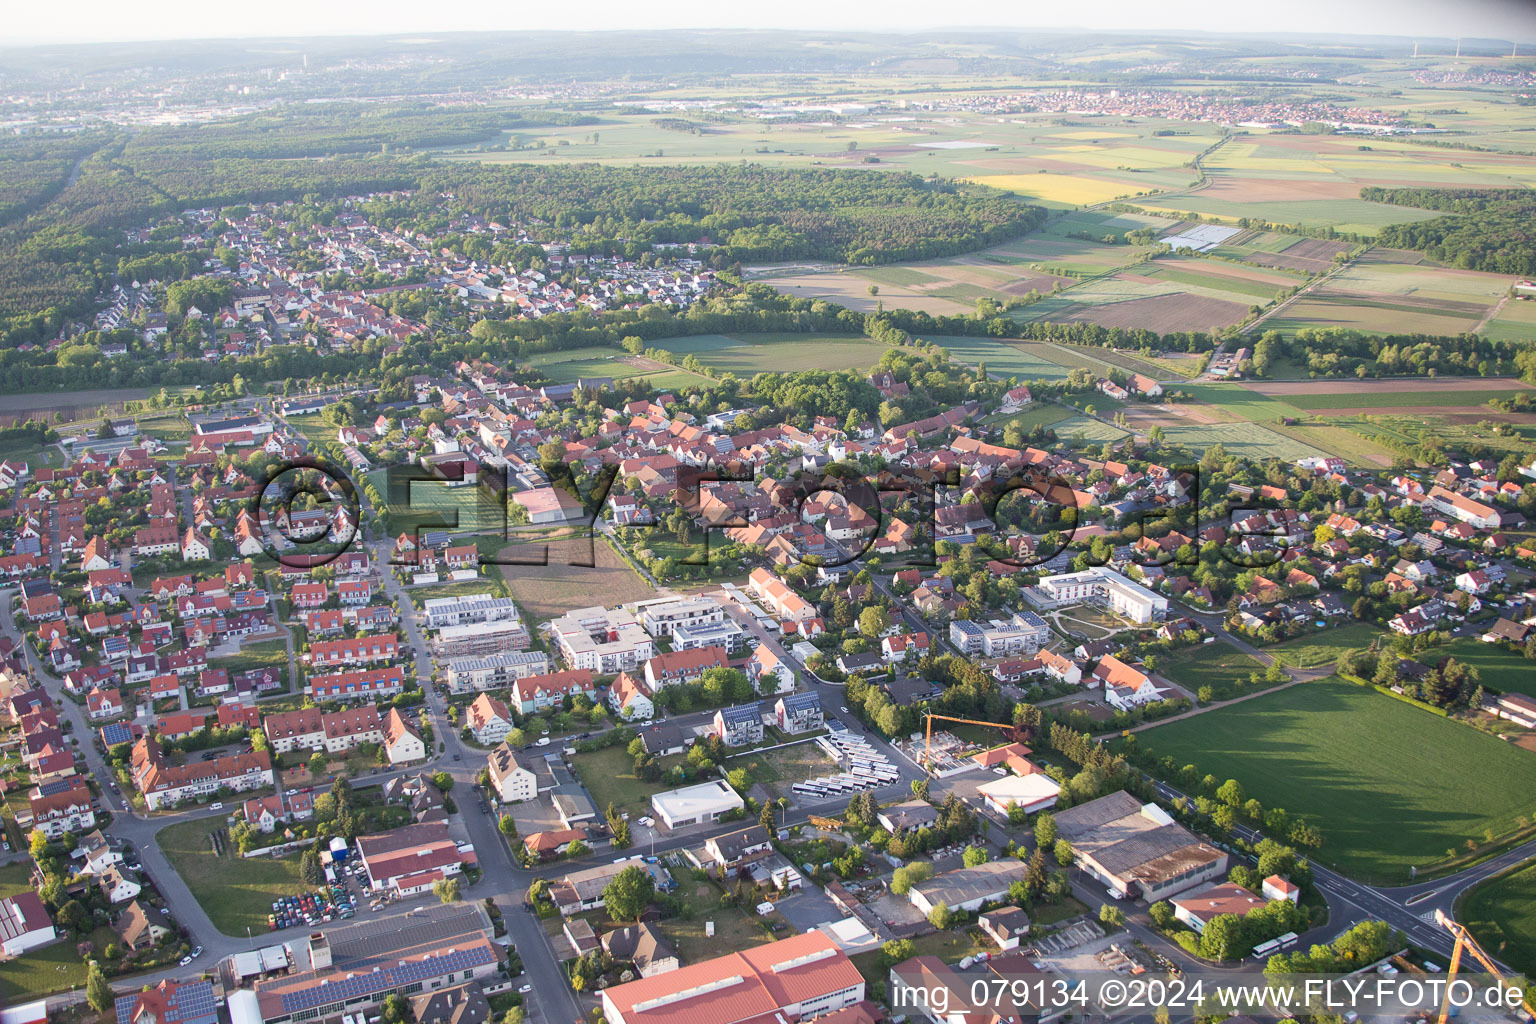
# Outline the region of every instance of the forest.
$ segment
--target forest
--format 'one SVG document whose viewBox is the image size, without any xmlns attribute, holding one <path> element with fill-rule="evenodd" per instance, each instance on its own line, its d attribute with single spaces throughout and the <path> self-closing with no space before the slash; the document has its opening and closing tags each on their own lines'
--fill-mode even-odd
<svg viewBox="0 0 1536 1024">
<path fill-rule="evenodd" d="M 731 259 L 744 263 L 797 259 L 827 259 L 856 264 L 873 264 L 958 254 L 1006 241 L 1042 224 L 1046 211 L 1016 201 L 992 190 L 925 180 L 915 175 L 888 171 L 774 168 L 755 164 L 632 168 L 589 165 L 482 167 L 434 165 L 422 178 L 423 193 L 454 192 L 462 208 L 502 222 L 549 224 L 557 237 L 583 252 L 612 251 L 626 241 L 643 245 L 710 241 L 725 246 Z"/>
<path fill-rule="evenodd" d="M 291 159 L 459 146 L 498 140 L 504 132 L 539 127 L 570 126 L 598 123 L 595 116 L 555 110 L 471 107 L 455 109 L 428 102 L 401 104 L 336 103 L 307 105 L 301 109 L 285 107 L 203 125 L 179 126 L 141 133 L 130 142 L 123 155 L 137 165 L 172 157 L 219 160 L 229 158 Z"/>
<path fill-rule="evenodd" d="M 98 133 L 66 140 L 0 142 L 0 182 L 8 199 L 0 209 L 0 348 L 44 340 L 70 319 L 84 316 L 115 270 L 142 265 L 169 273 L 185 272 L 186 261 L 164 261 L 182 248 L 176 235 L 126 244 L 123 233 L 185 209 L 304 199 L 319 201 L 413 189 L 418 194 L 369 212 L 436 237 L 449 227 L 437 194 L 455 194 L 452 212 L 539 226 L 539 241 L 567 241 L 580 252 L 636 255 L 656 244 L 717 243 L 712 263 L 818 258 L 865 264 L 956 254 L 1005 241 L 1040 225 L 1045 212 L 989 190 L 887 171 L 774 169 L 760 166 L 647 168 L 445 165 L 404 151 L 481 140 L 521 126 L 583 123 L 590 116 L 560 111 L 430 111 L 427 107 L 357 107 L 333 103 L 298 113 L 266 113 L 200 126 L 145 129 L 131 135 Z"/>
<path fill-rule="evenodd" d="M 1377 236 L 1377 243 L 1383 246 L 1415 250 L 1455 268 L 1505 274 L 1536 275 L 1536 193 L 1521 189 L 1453 189 L 1367 187 L 1360 191 L 1363 200 L 1441 211 L 1449 215 L 1430 220 L 1385 226 Z"/>
</svg>

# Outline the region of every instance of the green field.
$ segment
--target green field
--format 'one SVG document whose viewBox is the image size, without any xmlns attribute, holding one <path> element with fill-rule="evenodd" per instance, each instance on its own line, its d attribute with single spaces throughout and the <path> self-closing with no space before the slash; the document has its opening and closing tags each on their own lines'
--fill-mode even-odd
<svg viewBox="0 0 1536 1024">
<path fill-rule="evenodd" d="M 1223 409 L 1244 420 L 1255 422 L 1274 421 L 1282 418 L 1303 416 L 1301 410 L 1281 399 L 1264 395 L 1235 384 L 1189 384 L 1180 388 L 1200 401 Z"/>
<path fill-rule="evenodd" d="M 1374 640 L 1384 637 L 1379 629 L 1366 623 L 1353 623 L 1311 636 L 1301 637 L 1268 647 L 1264 650 L 1282 664 L 1293 668 L 1316 668 L 1333 665 L 1346 652 L 1366 649 Z"/>
<path fill-rule="evenodd" d="M 1521 655 L 1509 651 L 1496 644 L 1483 642 L 1473 637 L 1463 637 L 1442 648 L 1438 648 L 1435 653 L 1447 655 L 1478 669 L 1481 682 L 1492 690 L 1518 692 L 1536 697 L 1536 666 Z"/>
<path fill-rule="evenodd" d="M 1041 350 L 1043 346 L 986 337 L 936 335 L 923 338 L 946 349 L 954 359 L 973 366 L 985 363 L 989 374 L 1006 378 L 1015 377 L 1022 381 L 1044 380 L 1049 381 L 1065 380 L 1070 370 L 1070 365 L 1048 358 Z"/>
<path fill-rule="evenodd" d="M 1009 424 L 1016 424 L 1026 432 L 1037 426 L 1051 427 L 1074 416 L 1074 412 L 1057 404 L 1036 402 L 1027 407 L 1021 412 L 1012 416 L 1000 417 L 995 420 L 995 425 L 1002 426 Z"/>
<path fill-rule="evenodd" d="M 875 366 L 889 347 L 858 334 L 744 333 L 735 335 L 701 335 L 656 339 L 646 347 L 669 350 L 680 357 L 692 354 L 715 371 L 735 373 L 739 377 L 749 377 L 761 372 L 784 372 L 809 369 L 830 370 L 866 369 Z"/>
<path fill-rule="evenodd" d="M 1308 818 L 1321 830 L 1325 842 L 1314 858 L 1364 881 L 1389 884 L 1406 883 L 1411 865 L 1422 871 L 1489 828 L 1501 834 L 1515 827 L 1517 815 L 1532 813 L 1531 793 L 1536 790 L 1536 755 L 1473 729 L 1364 688 L 1333 678 L 1301 684 L 1142 732 L 1142 746 L 1221 779 L 1237 778 L 1251 797 Z"/>
<path fill-rule="evenodd" d="M 1487 390 L 1464 391 L 1381 391 L 1353 390 L 1342 392 L 1321 391 L 1286 396 L 1287 403 L 1307 411 L 1335 409 L 1378 408 L 1398 410 L 1415 407 L 1442 408 L 1448 407 L 1473 408 L 1481 406 L 1495 398 L 1508 398 L 1530 389 L 1490 386 Z"/>
<path fill-rule="evenodd" d="M 1141 271 L 1147 276 L 1193 287 L 1197 293 L 1204 292 L 1222 298 L 1238 301 L 1237 297 L 1245 297 L 1262 305 L 1274 299 L 1277 292 L 1301 282 L 1299 276 L 1244 267 L 1241 274 L 1220 272 L 1203 267 L 1195 260 L 1172 261 L 1159 259 L 1151 264 L 1151 268 Z M 1215 263 L 1211 265 L 1225 268 L 1229 265 Z"/>
<path fill-rule="evenodd" d="M 1207 684 L 1216 691 L 1217 699 L 1222 699 L 1222 691 L 1246 684 L 1251 673 L 1264 671 L 1266 665 L 1228 643 L 1218 640 L 1214 643 L 1197 645 L 1159 657 L 1156 673 L 1194 693 Z"/>
<path fill-rule="evenodd" d="M 1059 439 L 1066 440 L 1078 440 L 1095 443 L 1117 441 L 1125 437 L 1127 432 L 1104 421 L 1084 415 L 1073 415 L 1052 425 Z"/>
<path fill-rule="evenodd" d="M 242 644 L 239 654 L 230 657 L 211 659 L 211 666 L 225 669 L 232 673 L 261 668 L 275 667 L 281 669 L 288 664 L 286 643 L 282 638 L 254 643 Z"/>
<path fill-rule="evenodd" d="M 1300 440 L 1255 423 L 1193 424 L 1164 425 L 1165 440 L 1198 453 L 1215 444 L 1221 444 L 1229 454 L 1238 455 L 1257 461 L 1273 457 L 1289 461 L 1320 454 L 1318 449 Z"/>
<path fill-rule="evenodd" d="M 387 470 L 379 469 L 368 472 L 367 477 L 384 497 L 386 505 L 382 510 L 386 532 L 392 536 L 418 526 L 422 530 L 444 529 L 454 531 L 503 531 L 507 526 L 505 510 L 488 489 L 477 486 L 452 486 L 436 480 L 397 480 L 392 494 Z"/>
<path fill-rule="evenodd" d="M 243 936 L 248 928 L 253 932 L 267 932 L 271 903 L 282 895 L 296 894 L 306 888 L 299 875 L 299 853 L 284 856 L 243 858 L 232 852 L 217 857 L 212 851 L 209 837 L 214 830 L 223 826 L 223 820 L 204 818 L 168 826 L 156 834 L 156 842 L 216 927 L 226 935 Z"/>
<path fill-rule="evenodd" d="M 1469 928 L 1487 952 L 1505 961 L 1517 971 L 1529 974 L 1536 971 L 1536 865 L 1532 865 L 1478 886 L 1465 896 L 1457 918 Z"/>
</svg>

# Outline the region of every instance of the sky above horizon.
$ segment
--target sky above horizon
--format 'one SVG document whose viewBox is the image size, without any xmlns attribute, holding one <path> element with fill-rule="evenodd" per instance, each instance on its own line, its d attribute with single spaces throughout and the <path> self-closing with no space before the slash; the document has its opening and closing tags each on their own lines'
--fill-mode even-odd
<svg viewBox="0 0 1536 1024">
<path fill-rule="evenodd" d="M 16 4 L 7 12 L 0 46 L 71 42 L 117 42 L 209 38 L 341 36 L 472 31 L 708 28 L 910 32 L 939 28 L 993 27 L 1216 32 L 1221 33 L 1315 33 L 1536 40 L 1536 3 L 1519 0 L 1297 0 L 1280 5 L 1233 3 L 1227 0 L 1085 0 L 1069 4 L 1043 0 L 973 0 L 963 5 L 935 5 L 929 0 L 782 0 L 766 5 L 669 5 L 591 0 L 574 9 L 558 5 L 508 4 L 446 10 L 414 0 L 270 0 L 254 5 L 186 0 L 147 0 L 133 5 L 114 0 L 77 0 L 62 9 L 40 4 Z"/>
</svg>

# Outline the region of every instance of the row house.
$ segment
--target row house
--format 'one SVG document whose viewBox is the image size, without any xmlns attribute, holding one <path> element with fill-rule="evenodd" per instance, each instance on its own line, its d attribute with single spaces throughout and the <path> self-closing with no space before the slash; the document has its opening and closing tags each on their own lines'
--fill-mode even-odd
<svg viewBox="0 0 1536 1024">
<path fill-rule="evenodd" d="M 85 782 L 77 777 L 38 786 L 29 795 L 29 806 L 31 815 L 30 828 L 43 832 L 50 839 L 58 839 L 67 832 L 85 832 L 95 827 L 95 815 L 92 805 L 92 794 Z"/>
<path fill-rule="evenodd" d="M 337 583 L 337 594 L 339 602 L 344 608 L 354 608 L 368 605 L 372 601 L 373 591 L 371 580 L 363 579 L 361 580 L 343 580 Z"/>
<path fill-rule="evenodd" d="M 307 689 L 312 698 L 317 701 L 330 700 L 355 700 L 391 697 L 403 691 L 405 683 L 404 670 L 398 666 L 369 670 L 353 670 L 311 677 Z"/>
<path fill-rule="evenodd" d="M 511 702 L 519 713 L 526 715 L 538 713 L 549 708 L 561 706 L 566 698 L 582 694 L 595 698 L 596 692 L 592 671 L 585 669 L 574 669 L 547 674 L 529 676 L 516 680 L 512 686 Z"/>
<path fill-rule="evenodd" d="M 273 785 L 273 774 L 269 755 L 264 750 L 190 763 L 183 766 L 155 765 L 144 773 L 139 784 L 149 809 L 156 810 L 214 794 L 222 789 L 244 792 Z"/>
<path fill-rule="evenodd" d="M 391 660 L 398 658 L 398 638 L 394 633 L 322 642 L 311 644 L 308 659 L 310 664 L 316 666 L 327 666 L 357 664 Z"/>
<path fill-rule="evenodd" d="M 645 662 L 643 674 L 647 685 L 653 694 L 668 686 L 697 682 L 708 669 L 726 667 L 729 657 L 723 647 L 709 646 L 695 649 L 674 651 L 658 655 Z"/>
</svg>

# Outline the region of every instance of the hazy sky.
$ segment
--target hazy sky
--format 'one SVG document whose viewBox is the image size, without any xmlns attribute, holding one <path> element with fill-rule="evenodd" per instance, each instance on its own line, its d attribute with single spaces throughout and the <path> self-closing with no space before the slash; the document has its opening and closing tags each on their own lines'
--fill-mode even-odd
<svg viewBox="0 0 1536 1024">
<path fill-rule="evenodd" d="M 576 4 L 497 3 L 441 6 L 414 0 L 263 0 L 252 3 L 199 0 L 76 0 L 62 4 L 11 3 L 0 32 L 0 45 L 71 41 L 84 42 L 180 38 L 302 36 L 535 29 L 760 28 L 915 31 L 935 27 L 995 26 L 1303 33 L 1344 33 L 1536 39 L 1536 3 L 1531 0 L 1287 0 L 1281 4 L 1239 0 L 970 0 L 960 5 L 925 0 L 776 0 L 771 3 L 708 3 L 589 0 Z"/>
</svg>

